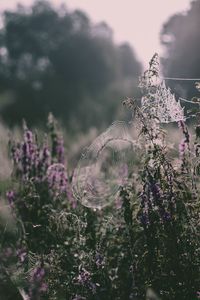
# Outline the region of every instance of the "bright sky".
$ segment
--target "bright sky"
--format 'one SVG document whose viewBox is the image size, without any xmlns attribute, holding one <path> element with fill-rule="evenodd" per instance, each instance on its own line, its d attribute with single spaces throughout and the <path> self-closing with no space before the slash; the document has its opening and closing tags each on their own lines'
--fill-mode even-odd
<svg viewBox="0 0 200 300">
<path fill-rule="evenodd" d="M 159 33 L 162 26 L 172 14 L 179 12 L 183 12 L 190 6 L 190 0 L 51 0 L 56 6 L 64 2 L 69 9 L 74 9 L 79 8 L 84 10 L 89 15 L 93 22 L 106 21 L 114 31 L 114 38 L 116 42 L 128 41 L 133 47 L 139 59 L 146 65 L 151 57 L 156 52 L 161 53 L 162 50 L 159 43 Z M 17 0 L 0 0 L 0 9 L 10 8 L 14 8 L 19 1 Z M 20 2 L 24 4 L 28 4 L 32 3 L 32 0 L 21 0 Z"/>
</svg>

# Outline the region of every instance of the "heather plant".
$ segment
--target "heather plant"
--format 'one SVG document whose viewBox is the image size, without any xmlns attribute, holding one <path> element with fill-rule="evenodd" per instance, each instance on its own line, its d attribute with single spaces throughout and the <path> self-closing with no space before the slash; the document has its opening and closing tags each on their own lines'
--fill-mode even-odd
<svg viewBox="0 0 200 300">
<path fill-rule="evenodd" d="M 137 133 L 137 140 L 131 142 L 132 159 L 126 152 L 121 165 L 118 160 L 123 156 L 117 156 L 118 161 L 115 166 L 116 178 L 123 177 L 118 182 L 118 190 L 112 189 L 111 201 L 96 179 L 96 173 L 90 174 L 86 164 L 80 173 L 82 178 L 76 178 L 77 171 L 69 170 L 62 136 L 52 115 L 48 116 L 48 134 L 42 139 L 24 124 L 23 128 L 24 136 L 21 142 L 10 141 L 10 151 L 13 163 L 12 181 L 6 195 L 15 225 L 14 232 L 8 232 L 5 227 L 1 228 L 3 238 L 1 244 L 1 264 L 4 276 L 12 281 L 24 299 L 38 300 L 43 299 L 57 300 L 112 299 L 116 300 L 127 299 L 154 299 L 187 300 L 198 299 L 200 282 L 199 278 L 200 254 L 199 228 L 200 144 L 200 129 L 199 114 L 196 115 L 195 136 L 191 134 L 186 122 L 187 118 L 180 103 L 159 77 L 158 55 L 154 55 L 150 63 L 149 68 L 140 79 L 141 99 L 127 99 L 123 102 L 132 112 L 131 126 L 135 126 Z M 104 143 L 111 142 L 112 148 L 117 147 L 117 151 L 123 149 L 117 145 L 119 139 L 130 143 L 130 135 L 126 133 L 127 128 L 121 123 L 119 128 L 116 122 L 100 138 L 100 149 L 104 149 Z M 182 136 L 178 149 L 172 149 L 168 142 L 166 126 L 172 122 L 178 127 Z M 94 161 L 98 164 L 98 157 L 90 161 L 91 156 L 87 156 L 87 162 L 93 167 Z M 113 178 L 106 178 L 103 187 L 113 184 Z M 92 190 L 96 197 L 87 199 Z M 96 150 L 94 142 L 89 149 Z M 102 191 L 102 197 L 108 197 L 101 199 L 98 190 Z M 117 166 L 123 166 L 123 170 L 117 170 Z M 110 166 L 107 159 L 105 169 Z M 84 201 L 80 199 L 80 195 L 84 195 Z M 123 134 L 115 132 L 118 128 Z"/>
</svg>

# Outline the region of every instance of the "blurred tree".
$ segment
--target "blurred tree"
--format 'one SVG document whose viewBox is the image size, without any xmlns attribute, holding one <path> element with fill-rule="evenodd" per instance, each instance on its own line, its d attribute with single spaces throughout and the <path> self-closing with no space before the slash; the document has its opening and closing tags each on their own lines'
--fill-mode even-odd
<svg viewBox="0 0 200 300">
<path fill-rule="evenodd" d="M 12 125 L 24 118 L 33 124 L 42 123 L 49 111 L 73 128 L 78 127 L 85 129 L 92 125 L 97 125 L 111 120 L 118 105 L 115 101 L 109 99 L 116 90 L 116 82 L 123 80 L 123 77 L 135 78 L 141 73 L 141 65 L 136 59 L 129 45 L 116 46 L 112 39 L 112 31 L 105 22 L 94 26 L 84 12 L 77 10 L 70 12 L 63 6 L 56 10 L 48 1 L 36 1 L 32 7 L 26 8 L 20 5 L 15 12 L 5 11 L 3 15 L 3 26 L 0 32 L 0 91 L 5 94 L 7 90 L 13 99 L 2 106 L 1 112 L 2 118 Z"/>
<path fill-rule="evenodd" d="M 161 32 L 161 41 L 165 48 L 165 55 L 162 60 L 163 67 L 163 71 L 164 75 L 172 77 L 200 78 L 200 0 L 196 0 L 191 3 L 190 9 L 185 13 L 173 15 L 164 25 Z M 194 87 L 194 82 L 182 82 L 184 81 L 177 82 L 173 82 L 169 81 L 168 83 L 174 88 L 177 93 L 187 97 L 191 97 L 197 94 L 197 92 Z"/>
<path fill-rule="evenodd" d="M 137 72 L 139 76 L 140 70 L 141 72 L 140 66 L 132 49 L 128 43 L 125 43 L 119 46 L 119 53 L 121 68 L 121 74 L 123 78 L 130 77 L 135 77 L 135 76 Z"/>
</svg>

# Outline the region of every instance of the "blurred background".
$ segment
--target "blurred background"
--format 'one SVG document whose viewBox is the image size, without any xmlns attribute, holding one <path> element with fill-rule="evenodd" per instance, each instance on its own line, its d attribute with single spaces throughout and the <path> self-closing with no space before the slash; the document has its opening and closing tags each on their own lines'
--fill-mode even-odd
<svg viewBox="0 0 200 300">
<path fill-rule="evenodd" d="M 62 125 L 65 132 L 70 138 L 69 143 L 73 144 L 73 139 L 77 139 L 81 143 L 86 143 L 96 135 L 98 130 L 101 130 L 115 120 L 124 118 L 121 102 L 125 97 L 138 97 L 138 78 L 142 73 L 154 53 L 158 52 L 161 59 L 161 68 L 163 76 L 176 77 L 200 77 L 200 0 L 171 0 L 165 1 L 155 0 L 147 1 L 143 0 L 137 1 L 126 0 L 122 1 L 66 0 L 39 1 L 23 0 L 19 3 L 15 0 L 0 0 L 1 15 L 0 44 L 0 111 L 1 127 L 1 141 L 3 133 L 7 138 L 7 132 L 2 128 L 10 128 L 14 130 L 21 125 L 23 118 L 27 120 L 28 125 L 33 127 L 42 128 L 46 122 L 48 113 L 52 112 Z M 196 94 L 194 82 L 180 81 L 166 81 L 176 95 L 189 98 Z"/>
</svg>

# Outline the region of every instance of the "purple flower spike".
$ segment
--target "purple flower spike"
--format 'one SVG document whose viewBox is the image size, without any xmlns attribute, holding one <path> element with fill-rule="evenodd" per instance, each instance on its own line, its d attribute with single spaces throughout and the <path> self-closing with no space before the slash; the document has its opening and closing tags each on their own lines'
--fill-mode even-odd
<svg viewBox="0 0 200 300">
<path fill-rule="evenodd" d="M 45 276 L 45 272 L 44 268 L 41 267 L 37 267 L 32 271 L 30 279 L 30 283 L 29 294 L 30 300 L 33 300 L 40 299 L 40 295 L 45 292 L 47 291 L 48 287 L 46 283 L 44 281 Z"/>
<path fill-rule="evenodd" d="M 8 191 L 6 194 L 9 204 L 11 207 L 13 206 L 15 198 L 15 194 L 14 191 L 10 190 L 12 191 Z"/>
</svg>

